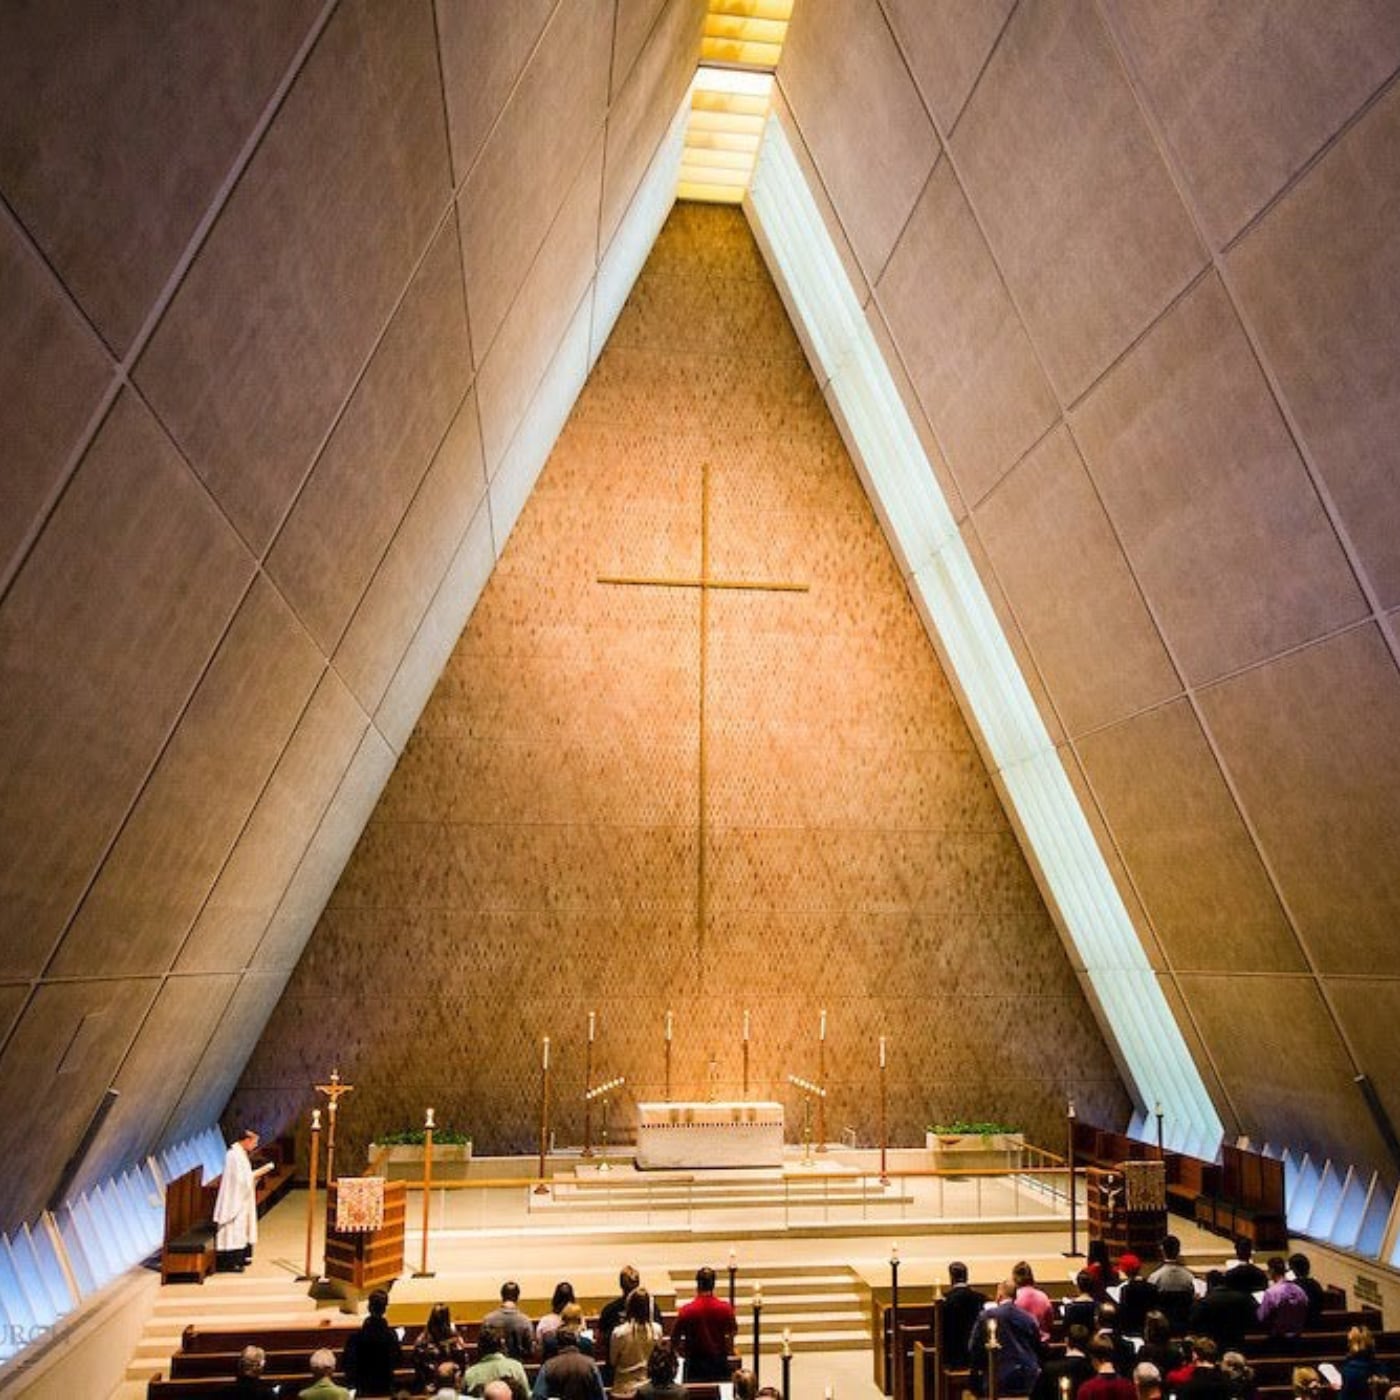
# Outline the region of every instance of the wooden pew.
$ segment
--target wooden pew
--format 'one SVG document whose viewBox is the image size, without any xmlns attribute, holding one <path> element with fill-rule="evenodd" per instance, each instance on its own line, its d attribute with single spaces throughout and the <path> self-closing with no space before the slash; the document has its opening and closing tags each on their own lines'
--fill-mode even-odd
<svg viewBox="0 0 1400 1400">
<path fill-rule="evenodd" d="M 165 1193 L 165 1217 L 161 1257 L 161 1280 L 163 1284 L 174 1278 L 194 1277 L 200 1284 L 215 1266 L 215 1227 L 211 1218 L 214 1198 L 213 1188 L 202 1185 L 202 1169 L 196 1166 L 168 1184 Z"/>
</svg>

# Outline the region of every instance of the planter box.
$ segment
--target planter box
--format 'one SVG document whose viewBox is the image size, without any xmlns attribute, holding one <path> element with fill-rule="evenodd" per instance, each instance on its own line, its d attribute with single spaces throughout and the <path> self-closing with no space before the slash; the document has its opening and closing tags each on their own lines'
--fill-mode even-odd
<svg viewBox="0 0 1400 1400">
<path fill-rule="evenodd" d="M 931 1154 L 933 1168 L 941 1170 L 1002 1170 L 1019 1168 L 1025 1141 L 1023 1134 L 941 1134 L 930 1132 L 926 1134 L 926 1148 Z"/>
<path fill-rule="evenodd" d="M 368 1151 L 370 1165 L 382 1161 L 384 1174 L 388 1180 L 418 1181 L 422 1179 L 425 1150 L 422 1145 L 404 1145 L 382 1146 L 371 1142 Z M 472 1144 L 448 1144 L 440 1145 L 435 1143 L 433 1151 L 433 1180 L 461 1180 L 466 1178 L 472 1154 Z"/>
</svg>

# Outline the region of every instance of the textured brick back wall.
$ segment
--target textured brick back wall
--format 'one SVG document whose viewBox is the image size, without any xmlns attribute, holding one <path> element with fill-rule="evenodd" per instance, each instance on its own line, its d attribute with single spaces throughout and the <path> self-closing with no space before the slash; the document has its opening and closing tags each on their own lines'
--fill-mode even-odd
<svg viewBox="0 0 1400 1400">
<path fill-rule="evenodd" d="M 356 1086 L 341 1119 L 348 1164 L 374 1132 L 416 1124 L 430 1102 L 443 1123 L 471 1130 L 479 1151 L 530 1151 L 535 1141 L 541 1036 L 553 1036 L 558 1142 L 579 1141 L 587 1011 L 599 1013 L 594 1079 L 626 1075 L 613 1133 L 630 1137 L 632 1102 L 662 1094 L 664 1011 L 675 1009 L 674 1093 L 704 1097 L 713 1055 L 722 1096 L 740 1092 L 742 1009 L 751 1010 L 753 1093 L 785 1100 L 794 1137 L 801 1106 L 785 1075 L 816 1076 L 818 1011 L 828 1009 L 828 1129 L 877 1140 L 876 1037 L 889 1036 L 891 1135 L 913 1143 L 931 1117 L 1010 1118 L 1055 1145 L 1067 1089 L 1088 1117 L 1116 1122 L 1128 1108 L 1116 1071 L 740 212 L 680 204 L 673 213 L 228 1108 L 271 1133 L 305 1117 L 313 1083 L 336 1063 Z M 703 463 L 710 467 L 710 574 L 807 583 L 807 594 L 711 592 L 707 630 L 705 928 L 697 930 L 700 604 L 696 590 L 609 587 L 599 574 L 693 575 L 700 570 Z"/>
</svg>

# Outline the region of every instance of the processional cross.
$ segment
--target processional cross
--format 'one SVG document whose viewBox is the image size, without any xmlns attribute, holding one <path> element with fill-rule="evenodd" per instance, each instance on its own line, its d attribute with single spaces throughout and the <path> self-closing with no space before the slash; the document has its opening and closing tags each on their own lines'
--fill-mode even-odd
<svg viewBox="0 0 1400 1400">
<path fill-rule="evenodd" d="M 701 568 L 698 576 L 599 575 L 597 581 L 604 585 L 698 589 L 700 600 L 699 638 L 699 688 L 698 741 L 696 949 L 698 959 L 703 953 L 707 920 L 706 842 L 707 824 L 707 695 L 709 593 L 714 590 L 789 593 L 807 593 L 810 587 L 805 583 L 745 579 L 728 579 L 713 577 L 709 570 L 710 520 L 710 465 L 706 460 L 701 466 Z"/>
</svg>

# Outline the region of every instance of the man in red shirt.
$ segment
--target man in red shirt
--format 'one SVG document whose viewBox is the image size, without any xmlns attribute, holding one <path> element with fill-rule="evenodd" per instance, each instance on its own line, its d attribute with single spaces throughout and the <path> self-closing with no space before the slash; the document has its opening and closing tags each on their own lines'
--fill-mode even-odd
<svg viewBox="0 0 1400 1400">
<path fill-rule="evenodd" d="M 737 1328 L 735 1312 L 729 1303 L 714 1296 L 715 1274 L 710 1267 L 702 1267 L 696 1274 L 697 1297 L 679 1310 L 672 1331 L 672 1340 L 685 1358 L 684 1382 L 727 1382 L 730 1377 L 729 1361 Z"/>
<path fill-rule="evenodd" d="M 1095 1368 L 1095 1375 L 1082 1383 L 1077 1393 L 1077 1400 L 1137 1400 L 1137 1393 L 1133 1381 L 1117 1375 L 1115 1370 L 1112 1343 L 1102 1336 L 1096 1336 L 1090 1340 L 1088 1348 L 1089 1357 Z"/>
</svg>

